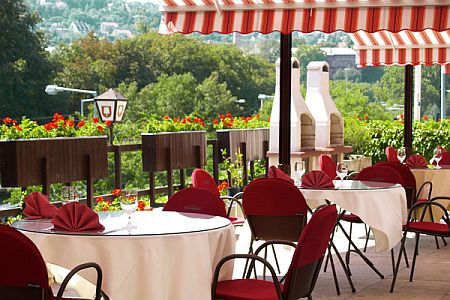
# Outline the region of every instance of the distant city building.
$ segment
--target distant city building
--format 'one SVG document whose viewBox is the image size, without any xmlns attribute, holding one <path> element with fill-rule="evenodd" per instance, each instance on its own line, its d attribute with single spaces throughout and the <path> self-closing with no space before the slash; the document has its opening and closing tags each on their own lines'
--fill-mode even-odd
<svg viewBox="0 0 450 300">
<path fill-rule="evenodd" d="M 119 28 L 119 26 L 117 22 L 102 22 L 100 25 L 100 33 L 104 35 L 110 35 L 114 32 L 113 31 Z"/>
<path fill-rule="evenodd" d="M 356 68 L 356 53 L 354 49 L 348 48 L 338 48 L 322 47 L 321 50 L 325 52 L 327 56 L 326 60 L 330 67 L 329 69 L 330 77 L 333 77 L 337 70 L 341 69 L 350 68 Z"/>
<path fill-rule="evenodd" d="M 116 29 L 112 32 L 111 36 L 113 36 L 117 38 L 132 38 L 133 36 L 132 32 L 130 30 L 120 29 Z"/>
<path fill-rule="evenodd" d="M 74 21 L 70 24 L 69 29 L 69 31 L 73 33 L 80 34 L 86 34 L 90 32 L 91 31 L 90 27 L 87 23 L 80 21 Z"/>
</svg>

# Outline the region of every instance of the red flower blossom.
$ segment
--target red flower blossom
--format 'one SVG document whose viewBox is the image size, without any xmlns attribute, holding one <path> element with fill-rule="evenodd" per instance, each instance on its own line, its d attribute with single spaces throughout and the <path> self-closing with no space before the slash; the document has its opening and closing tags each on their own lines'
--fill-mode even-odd
<svg viewBox="0 0 450 300">
<path fill-rule="evenodd" d="M 164 120 L 170 120 L 171 118 L 170 117 L 166 115 L 165 117 L 164 115 Z"/>
<path fill-rule="evenodd" d="M 104 201 L 104 197 L 103 196 L 99 196 L 96 200 L 97 203 L 102 202 Z"/>
<path fill-rule="evenodd" d="M 98 125 L 97 128 L 98 131 L 102 133 L 104 132 L 104 128 L 102 126 Z"/>
<path fill-rule="evenodd" d="M 216 125 L 220 122 L 216 119 L 215 120 L 214 119 L 212 123 Z"/>
<path fill-rule="evenodd" d="M 400 114 L 400 119 L 404 119 L 404 114 Z"/>
<path fill-rule="evenodd" d="M 66 126 L 71 127 L 75 126 L 74 125 L 74 121 L 71 119 L 67 119 L 65 122 Z"/>
<path fill-rule="evenodd" d="M 106 121 L 105 124 L 106 126 L 110 127 L 112 125 L 112 121 Z"/>
<path fill-rule="evenodd" d="M 110 205 L 112 201 L 110 200 L 106 200 L 105 203 L 109 206 Z"/>
<path fill-rule="evenodd" d="M 4 122 L 2 123 L 8 124 L 12 122 L 12 119 L 9 117 L 5 117 L 2 121 Z"/>
<path fill-rule="evenodd" d="M 22 128 L 20 126 L 16 125 L 15 124 L 15 128 L 19 131 L 22 131 Z"/>
<path fill-rule="evenodd" d="M 423 118 L 424 121 L 428 121 L 429 119 L 429 118 L 426 114 Z"/>
<path fill-rule="evenodd" d="M 226 115 L 226 118 L 232 118 L 232 115 L 229 111 Z"/>
<path fill-rule="evenodd" d="M 245 120 L 246 123 L 252 120 L 252 117 L 247 117 Z"/>
<path fill-rule="evenodd" d="M 52 121 L 55 122 L 62 121 L 64 120 L 64 116 L 58 113 L 54 113 Z"/>
<path fill-rule="evenodd" d="M 222 113 L 219 117 L 220 119 L 224 119 L 225 117 Z"/>
<path fill-rule="evenodd" d="M 46 131 L 48 131 L 52 130 L 53 126 L 52 128 L 52 123 L 46 123 L 48 124 L 44 124 L 44 127 Z"/>
<path fill-rule="evenodd" d="M 175 122 L 178 122 L 179 120 L 180 119 L 176 117 L 172 120 Z"/>
<path fill-rule="evenodd" d="M 100 120 L 96 117 L 93 117 L 92 120 L 93 123 L 98 123 L 99 121 Z"/>
<path fill-rule="evenodd" d="M 85 125 L 85 121 L 83 120 L 82 120 L 78 122 L 77 127 L 80 128 L 84 126 Z"/>
<path fill-rule="evenodd" d="M 122 194 L 122 190 L 120 189 L 114 189 L 112 192 L 112 194 L 115 196 L 113 197 L 118 197 Z"/>
<path fill-rule="evenodd" d="M 364 118 L 367 122 L 369 119 L 368 115 L 365 115 Z"/>
<path fill-rule="evenodd" d="M 140 200 L 139 202 L 138 200 L 138 209 L 139 211 L 143 211 L 145 209 L 146 205 L 144 201 Z"/>
<path fill-rule="evenodd" d="M 17 125 L 18 122 L 17 121 L 13 119 L 12 122 L 13 125 Z"/>
<path fill-rule="evenodd" d="M 227 181 L 225 181 L 221 182 L 218 186 L 218 188 L 219 192 L 223 191 L 225 189 L 229 187 L 227 186 L 229 186 Z"/>
</svg>

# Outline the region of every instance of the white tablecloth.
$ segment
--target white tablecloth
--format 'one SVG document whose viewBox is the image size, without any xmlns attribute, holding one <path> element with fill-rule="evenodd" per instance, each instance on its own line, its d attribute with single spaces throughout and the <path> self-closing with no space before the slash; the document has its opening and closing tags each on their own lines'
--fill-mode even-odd
<svg viewBox="0 0 450 300">
<path fill-rule="evenodd" d="M 429 181 L 433 183 L 432 197 L 441 196 L 445 196 L 450 197 L 450 169 L 411 169 L 412 173 L 413 173 L 416 180 L 417 188 L 419 188 L 424 182 Z M 423 196 L 427 197 L 424 195 L 420 195 Z M 428 192 L 428 190 L 425 191 Z"/>
<path fill-rule="evenodd" d="M 90 261 L 97 262 L 102 267 L 104 275 L 103 290 L 114 300 L 165 299 L 169 300 L 184 299 L 210 299 L 210 289 L 215 266 L 223 257 L 234 253 L 235 245 L 234 228 L 227 219 L 193 214 L 181 214 L 173 212 L 136 212 L 133 216 L 132 222 L 139 227 L 131 231 L 131 235 L 125 230 L 117 230 L 127 225 L 126 215 L 116 218 L 101 217 L 101 221 L 105 228 L 106 235 L 83 235 L 44 233 L 39 233 L 22 230 L 37 245 L 43 256 L 45 261 L 71 269 L 79 264 Z M 232 278 L 233 264 L 226 264 L 221 275 L 222 279 Z M 94 283 L 95 277 L 94 272 L 85 276 Z M 197 232 L 185 233 L 191 231 Z"/>
<path fill-rule="evenodd" d="M 309 205 L 313 207 L 317 205 L 317 200 L 321 200 L 328 199 L 343 209 L 359 216 L 364 222 L 370 226 L 373 232 L 375 240 L 377 252 L 388 250 L 394 247 L 402 239 L 402 224 L 406 224 L 407 214 L 407 206 L 405 190 L 400 186 L 396 186 L 391 188 L 360 190 L 332 189 L 300 189 Z"/>
</svg>

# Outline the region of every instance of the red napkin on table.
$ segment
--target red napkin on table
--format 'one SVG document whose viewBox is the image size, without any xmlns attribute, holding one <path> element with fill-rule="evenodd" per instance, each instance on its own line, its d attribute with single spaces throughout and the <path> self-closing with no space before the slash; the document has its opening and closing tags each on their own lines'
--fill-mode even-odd
<svg viewBox="0 0 450 300">
<path fill-rule="evenodd" d="M 319 170 L 315 170 L 308 173 L 303 177 L 301 186 L 305 188 L 333 188 L 335 187 L 332 180 L 325 172 Z"/>
<path fill-rule="evenodd" d="M 277 178 L 285 180 L 293 184 L 294 184 L 294 180 L 289 176 L 285 173 L 275 166 L 271 166 L 269 169 L 268 176 L 270 178 Z"/>
<path fill-rule="evenodd" d="M 425 158 L 419 154 L 415 154 L 411 156 L 406 160 L 406 166 L 410 167 L 411 168 L 426 168 L 427 166 L 427 162 Z"/>
<path fill-rule="evenodd" d="M 73 202 L 65 205 L 58 209 L 52 221 L 55 229 L 62 230 L 72 231 L 76 232 L 83 231 L 99 232 L 104 230 L 104 226 L 100 224 L 98 215 L 86 205 L 75 202 Z"/>
<path fill-rule="evenodd" d="M 47 196 L 41 193 L 37 192 L 31 192 L 25 199 L 25 208 L 22 213 L 26 216 L 26 219 L 49 219 L 53 218 L 57 209 L 54 205 L 51 204 Z"/>
</svg>

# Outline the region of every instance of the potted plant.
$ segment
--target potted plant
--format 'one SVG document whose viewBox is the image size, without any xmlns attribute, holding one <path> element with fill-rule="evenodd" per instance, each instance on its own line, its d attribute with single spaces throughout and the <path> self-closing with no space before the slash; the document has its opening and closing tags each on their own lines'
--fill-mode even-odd
<svg viewBox="0 0 450 300">
<path fill-rule="evenodd" d="M 220 115 L 219 118 L 213 121 L 213 125 L 216 130 L 219 147 L 221 150 L 226 149 L 227 153 L 231 153 L 231 157 L 234 161 L 236 159 L 234 149 L 241 148 L 245 145 L 245 157 L 246 161 L 261 160 L 266 159 L 266 153 L 268 149 L 269 133 L 269 122 L 262 120 L 258 114 L 247 117 L 233 117 L 231 113 L 227 113 L 226 115 Z"/>
<path fill-rule="evenodd" d="M 232 157 L 227 157 L 227 153 L 225 149 L 222 149 L 223 164 L 227 172 L 228 180 L 229 180 L 229 184 L 227 188 L 227 192 L 228 196 L 234 197 L 237 193 L 242 192 L 244 180 L 243 156 L 238 147 L 234 155 L 235 159 L 230 158 Z"/>
<path fill-rule="evenodd" d="M 206 164 L 206 132 L 204 129 L 204 123 L 203 119 L 191 116 L 187 116 L 181 119 L 166 116 L 161 119 L 153 117 L 146 123 L 146 133 L 141 133 L 142 141 L 142 149 L 143 171 L 152 172 L 195 167 L 200 167 Z"/>
<path fill-rule="evenodd" d="M 80 180 L 102 178 L 107 176 L 107 139 L 103 132 L 108 125 L 100 122 L 96 117 L 90 120 L 82 120 L 77 123 L 71 118 L 67 118 L 55 112 L 51 122 L 41 125 L 27 118 L 17 121 L 7 117 L 3 119 L 3 123 L 0 127 L 0 170 L 2 187 L 23 187 L 35 185 L 44 185 L 44 191 L 48 189 L 48 185 L 54 183 L 62 183 Z"/>
</svg>

